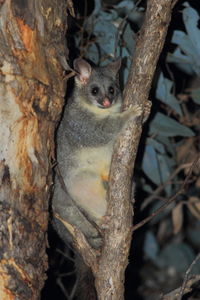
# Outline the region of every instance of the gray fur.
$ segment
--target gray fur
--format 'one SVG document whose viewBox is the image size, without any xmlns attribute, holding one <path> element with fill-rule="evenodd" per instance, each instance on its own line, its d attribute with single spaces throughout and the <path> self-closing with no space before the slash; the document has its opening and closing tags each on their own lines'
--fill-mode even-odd
<svg viewBox="0 0 200 300">
<path fill-rule="evenodd" d="M 98 225 L 101 223 L 101 211 L 96 214 L 100 216 L 94 216 L 88 203 L 88 208 L 73 198 L 70 185 L 73 181 L 72 191 L 76 189 L 76 180 L 72 178 L 77 178 L 77 184 L 81 184 L 81 178 L 92 182 L 97 177 L 101 178 L 101 174 L 99 170 L 95 169 L 99 162 L 103 164 L 110 164 L 114 140 L 130 118 L 134 118 L 141 114 L 140 108 L 135 107 L 126 112 L 120 113 L 122 101 L 121 94 L 118 86 L 117 73 L 120 66 L 119 62 L 114 63 L 106 67 L 100 68 L 93 68 L 86 62 L 80 59 L 75 61 L 74 65 L 75 69 L 78 73 L 75 79 L 75 86 L 73 94 L 66 108 L 57 135 L 57 155 L 58 165 L 67 189 L 67 194 L 62 187 L 56 175 L 55 192 L 53 198 L 53 210 L 63 219 L 74 225 L 84 233 L 93 247 L 98 248 L 101 243 L 98 230 L 94 225 L 94 221 Z M 63 226 L 59 226 L 60 221 L 56 220 L 56 226 L 64 240 L 69 240 L 69 234 L 64 232 Z M 102 181 L 97 183 L 105 190 L 107 182 Z M 93 87 L 98 88 L 98 95 L 93 95 L 92 92 Z M 111 102 L 109 107 L 104 107 L 104 100 Z M 80 160 L 82 152 L 86 158 L 85 162 Z M 105 205 L 105 199 L 102 199 L 102 205 Z M 110 172 L 108 167 L 107 173 Z M 91 198 L 90 203 L 94 200 Z M 90 159 L 90 152 L 91 154 L 91 162 Z"/>
</svg>

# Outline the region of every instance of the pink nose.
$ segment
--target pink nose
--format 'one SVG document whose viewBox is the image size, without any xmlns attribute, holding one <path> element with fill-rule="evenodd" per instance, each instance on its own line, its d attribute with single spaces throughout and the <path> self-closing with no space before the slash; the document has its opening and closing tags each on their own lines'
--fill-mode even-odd
<svg viewBox="0 0 200 300">
<path fill-rule="evenodd" d="M 103 102 L 103 106 L 106 107 L 110 107 L 111 104 L 108 98 L 104 98 Z"/>
</svg>

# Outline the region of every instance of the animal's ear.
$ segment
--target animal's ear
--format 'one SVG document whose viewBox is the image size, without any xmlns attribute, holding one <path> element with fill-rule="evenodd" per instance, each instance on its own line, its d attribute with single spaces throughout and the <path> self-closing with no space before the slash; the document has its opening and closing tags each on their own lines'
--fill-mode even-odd
<svg viewBox="0 0 200 300">
<path fill-rule="evenodd" d="M 117 74 L 121 66 L 121 58 L 118 58 L 118 59 L 113 62 L 112 62 L 106 66 L 107 70 L 108 68 L 110 72 L 111 71 L 115 76 Z"/>
<path fill-rule="evenodd" d="M 90 77 L 92 70 L 90 64 L 83 59 L 81 58 L 77 58 L 79 59 L 75 59 L 73 63 L 74 69 L 76 72 L 77 73 L 75 78 L 77 82 L 78 83 L 82 84 L 86 84 Z"/>
</svg>

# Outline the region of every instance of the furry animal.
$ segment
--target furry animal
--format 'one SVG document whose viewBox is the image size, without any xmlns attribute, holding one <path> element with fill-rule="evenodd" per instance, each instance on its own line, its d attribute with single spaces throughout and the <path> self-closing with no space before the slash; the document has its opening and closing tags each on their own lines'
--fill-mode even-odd
<svg viewBox="0 0 200 300">
<path fill-rule="evenodd" d="M 55 186 L 55 190 L 53 198 L 53 211 L 59 218 L 55 218 L 55 223 L 58 231 L 61 236 L 66 242 L 70 240 L 70 235 L 68 231 L 60 220 L 60 218 L 75 226 L 82 231 L 92 246 L 96 248 L 100 247 L 101 241 L 98 229 L 101 225 L 102 219 L 106 213 L 107 205 L 106 196 L 109 172 L 114 143 L 117 136 L 127 124 L 130 119 L 134 119 L 142 113 L 140 107 L 136 105 L 124 112 L 121 112 L 122 100 L 121 94 L 118 83 L 118 73 L 121 63 L 120 59 L 111 63 L 105 67 L 92 67 L 89 63 L 82 59 L 76 59 L 74 62 L 74 68 L 76 72 L 75 81 L 75 87 L 73 93 L 65 110 L 57 135 L 57 159 L 62 179 L 63 178 L 65 189 L 56 175 Z"/>
</svg>

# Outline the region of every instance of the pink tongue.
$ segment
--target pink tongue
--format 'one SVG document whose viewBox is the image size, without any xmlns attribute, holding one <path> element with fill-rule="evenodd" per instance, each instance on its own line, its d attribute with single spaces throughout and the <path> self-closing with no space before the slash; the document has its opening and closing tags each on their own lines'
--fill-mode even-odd
<svg viewBox="0 0 200 300">
<path fill-rule="evenodd" d="M 105 98 L 103 102 L 103 106 L 106 107 L 110 107 L 110 105 L 111 105 L 109 100 L 107 99 L 109 98 Z"/>
</svg>

